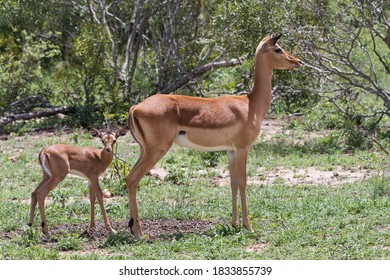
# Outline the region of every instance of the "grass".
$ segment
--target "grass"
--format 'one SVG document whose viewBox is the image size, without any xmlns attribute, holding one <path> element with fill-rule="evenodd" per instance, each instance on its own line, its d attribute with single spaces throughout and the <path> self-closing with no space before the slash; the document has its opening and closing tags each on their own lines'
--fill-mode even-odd
<svg viewBox="0 0 390 280">
<path fill-rule="evenodd" d="M 50 231 L 54 231 L 55 226 L 68 226 L 67 232 L 55 231 L 52 241 L 46 243 L 40 230 L 38 212 L 33 229 L 26 227 L 28 216 L 30 194 L 41 179 L 41 171 L 36 157 L 42 147 L 55 143 L 69 143 L 74 145 L 99 147 L 100 143 L 81 130 L 67 134 L 10 136 L 7 141 L 1 141 L 0 174 L 0 259 L 390 259 L 390 195 L 389 158 L 376 149 L 345 151 L 336 133 L 308 139 L 304 143 L 293 141 L 302 131 L 292 131 L 293 135 L 288 136 L 282 131 L 270 140 L 257 142 L 251 149 L 248 164 L 249 185 L 247 191 L 250 218 L 255 232 L 251 233 L 242 228 L 235 229 L 230 226 L 231 212 L 231 198 L 230 187 L 216 184 L 222 171 L 227 171 L 227 158 L 225 153 L 200 153 L 176 147 L 161 160 L 158 165 L 168 173 L 164 181 L 148 176 L 142 180 L 137 194 L 141 220 L 195 220 L 213 222 L 208 229 L 186 233 L 179 230 L 152 239 L 134 240 L 127 230 L 108 235 L 105 239 L 91 240 L 82 235 L 79 224 L 87 228 L 89 221 L 89 205 L 87 183 L 82 179 L 70 177 L 49 194 L 46 211 Z M 338 169 L 370 169 L 375 175 L 370 178 L 356 182 L 340 184 L 291 184 L 281 178 L 269 184 L 252 183 L 259 168 L 263 170 L 276 170 L 281 166 L 288 169 L 300 169 L 314 166 L 319 170 L 330 171 Z M 129 213 L 125 185 L 117 174 L 125 174 L 124 167 L 118 160 L 119 171 L 112 165 L 101 181 L 102 188 L 108 188 L 115 196 L 105 202 L 110 219 L 118 223 L 128 220 Z M 129 145 L 130 136 L 119 139 L 118 154 L 131 165 L 137 160 L 139 151 L 137 145 Z M 98 205 L 95 219 L 103 221 Z"/>
</svg>

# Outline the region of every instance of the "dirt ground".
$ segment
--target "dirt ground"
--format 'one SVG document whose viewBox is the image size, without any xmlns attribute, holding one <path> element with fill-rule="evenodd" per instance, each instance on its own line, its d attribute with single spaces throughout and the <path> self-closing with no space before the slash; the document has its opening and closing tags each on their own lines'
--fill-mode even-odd
<svg viewBox="0 0 390 280">
<path fill-rule="evenodd" d="M 48 248 L 57 246 L 58 240 L 72 232 L 79 235 L 79 237 L 85 239 L 82 243 L 82 248 L 78 250 L 69 250 L 60 251 L 60 255 L 65 256 L 90 254 L 92 253 L 110 255 L 110 251 L 104 246 L 109 234 L 106 230 L 102 221 L 96 221 L 96 229 L 91 229 L 88 224 L 72 224 L 50 225 L 49 230 L 51 237 L 51 241 L 44 240 L 40 241 L 41 245 Z M 176 240 L 181 238 L 187 234 L 196 234 L 201 235 L 206 233 L 215 225 L 215 221 L 199 220 L 150 220 L 142 219 L 143 236 L 143 240 L 147 242 L 152 242 L 156 240 Z M 111 221 L 113 228 L 118 232 L 129 233 L 125 237 L 131 244 L 130 232 L 127 221 L 118 222 L 116 221 Z M 22 236 L 24 229 L 17 229 L 12 231 L 8 231 L 0 230 L 0 239 L 13 239 Z"/>
<path fill-rule="evenodd" d="M 343 184 L 356 182 L 364 180 L 378 174 L 379 172 L 362 168 L 350 169 L 344 169 L 340 166 L 336 166 L 333 171 L 328 171 L 318 170 L 317 168 L 313 167 L 292 170 L 279 166 L 273 171 L 264 170 L 264 168 L 259 168 L 256 175 L 252 178 L 248 178 L 248 184 L 261 185 L 265 185 L 274 183 L 277 181 L 289 185 L 311 185 L 322 184 L 335 186 Z M 217 186 L 228 186 L 230 182 L 229 172 L 223 170 L 214 181 Z"/>
<path fill-rule="evenodd" d="M 180 236 L 184 234 L 202 234 L 211 228 L 213 224 L 213 221 L 197 220 L 178 220 L 174 219 L 168 220 L 149 220 L 145 219 L 142 220 L 143 238 L 149 241 L 167 239 L 173 239 L 177 236 Z M 87 225 L 80 224 L 72 225 L 54 225 L 50 227 L 51 235 L 55 236 L 55 235 L 59 236 L 63 233 L 69 232 L 69 230 L 81 232 L 81 236 L 94 241 L 106 239 L 109 233 L 105 230 L 104 223 L 100 221 L 97 225 L 96 229 L 92 229 Z M 112 221 L 112 225 L 115 230 L 118 231 L 130 233 L 128 225 L 128 221 L 124 221 L 120 222 Z"/>
</svg>

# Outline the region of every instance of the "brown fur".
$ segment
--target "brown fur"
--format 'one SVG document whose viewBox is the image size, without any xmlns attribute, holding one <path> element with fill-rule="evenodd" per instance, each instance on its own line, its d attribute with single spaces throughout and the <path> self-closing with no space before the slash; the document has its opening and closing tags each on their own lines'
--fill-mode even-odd
<svg viewBox="0 0 390 280">
<path fill-rule="evenodd" d="M 39 161 L 43 171 L 43 179 L 32 193 L 31 198 L 31 202 L 30 217 L 28 225 L 32 226 L 35 214 L 36 205 L 38 202 L 40 211 L 42 230 L 48 240 L 50 236 L 47 225 L 44 207 L 44 200 L 48 193 L 52 190 L 70 173 L 87 178 L 88 179 L 91 208 L 91 217 L 90 226 L 95 228 L 95 221 L 94 210 L 96 197 L 99 203 L 105 223 L 106 229 L 112 232 L 114 231 L 109 222 L 103 202 L 103 194 L 99 184 L 98 177 L 107 169 L 113 158 L 113 146 L 117 137 L 127 134 L 127 128 L 123 128 L 113 133 L 108 133 L 102 134 L 93 128 L 90 133 L 95 137 L 100 137 L 104 144 L 104 148 L 101 150 L 94 148 L 80 148 L 68 145 L 60 144 L 56 144 L 42 149 L 39 155 Z"/>
<path fill-rule="evenodd" d="M 270 106 L 271 100 L 271 90 L 272 70 L 277 69 L 292 69 L 300 67 L 300 60 L 284 50 L 280 53 L 275 52 L 275 48 L 280 48 L 276 43 L 280 36 L 275 37 L 267 36 L 260 42 L 255 55 L 255 76 L 253 89 L 248 95 L 240 96 L 224 96 L 213 98 L 202 98 L 177 95 L 167 95 L 157 94 L 132 107 L 129 112 L 128 122 L 131 132 L 141 147 L 141 154 L 137 162 L 126 178 L 130 208 L 130 216 L 133 221 L 131 231 L 137 238 L 141 237 L 141 226 L 139 221 L 136 194 L 137 185 L 141 179 L 166 153 L 174 142 L 196 149 L 207 150 L 227 150 L 229 158 L 229 167 L 233 200 L 232 223 L 234 227 L 238 226 L 237 209 L 237 194 L 239 188 L 241 197 L 243 224 L 248 230 L 252 230 L 249 221 L 246 202 L 246 162 L 249 149 L 259 134 L 262 121 Z"/>
</svg>

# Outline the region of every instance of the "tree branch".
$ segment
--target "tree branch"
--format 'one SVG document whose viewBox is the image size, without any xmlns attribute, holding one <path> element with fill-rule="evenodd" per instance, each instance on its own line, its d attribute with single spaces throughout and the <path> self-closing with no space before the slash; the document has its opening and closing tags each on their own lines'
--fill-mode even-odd
<svg viewBox="0 0 390 280">
<path fill-rule="evenodd" d="M 174 82 L 168 85 L 159 92 L 161 93 L 169 93 L 174 91 L 184 86 L 196 77 L 201 75 L 212 70 L 220 68 L 232 67 L 238 65 L 242 63 L 241 58 L 237 59 L 233 59 L 228 61 L 214 61 L 204 65 L 198 67 L 186 74 L 180 77 Z"/>
<path fill-rule="evenodd" d="M 2 127 L 6 125 L 15 121 L 22 120 L 28 120 L 36 118 L 51 116 L 56 115 L 60 113 L 65 114 L 70 114 L 75 112 L 74 108 L 70 107 L 55 107 L 53 108 L 48 108 L 43 110 L 32 112 L 19 114 L 11 115 L 4 117 L 0 119 L 0 127 Z"/>
</svg>

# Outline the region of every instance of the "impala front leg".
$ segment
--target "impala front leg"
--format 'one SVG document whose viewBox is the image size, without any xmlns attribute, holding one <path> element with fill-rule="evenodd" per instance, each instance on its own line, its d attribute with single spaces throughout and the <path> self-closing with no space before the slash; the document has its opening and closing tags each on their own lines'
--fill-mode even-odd
<svg viewBox="0 0 390 280">
<path fill-rule="evenodd" d="M 232 226 L 235 228 L 239 227 L 238 226 L 238 221 L 237 206 L 238 188 L 236 175 L 235 170 L 235 152 L 233 151 L 228 151 L 229 170 L 230 176 L 230 180 L 232 195 Z"/>
<path fill-rule="evenodd" d="M 242 212 L 243 225 L 248 231 L 253 232 L 253 230 L 250 224 L 248 215 L 248 211 L 246 195 L 246 189 L 247 179 L 246 170 L 246 166 L 248 151 L 247 149 L 240 149 L 235 151 L 235 173 L 237 182 L 240 192 Z"/>
<path fill-rule="evenodd" d="M 95 206 L 96 196 L 93 190 L 90 181 L 88 186 L 89 188 L 90 206 L 91 211 L 90 224 L 90 228 L 96 228 L 95 219 Z"/>
<path fill-rule="evenodd" d="M 43 178 L 39 184 L 36 188 L 34 192 L 32 192 L 31 197 L 30 216 L 28 224 L 30 227 L 33 225 L 34 218 L 35 216 L 35 212 L 36 206 L 38 202 L 37 195 L 37 190 L 41 189 L 49 180 L 50 178 L 51 177 L 44 172 L 43 174 Z"/>
<path fill-rule="evenodd" d="M 112 227 L 108 218 L 107 213 L 105 209 L 103 198 L 103 194 L 101 188 L 100 189 L 98 178 L 95 178 L 91 180 L 91 185 L 93 196 L 96 197 L 100 206 L 104 221 L 106 230 L 110 232 L 114 233 L 116 232 Z M 91 214 L 91 223 L 92 221 L 92 212 Z M 91 197 L 91 201 L 92 203 L 92 199 Z M 92 211 L 92 207 L 91 205 L 91 209 Z"/>
</svg>

